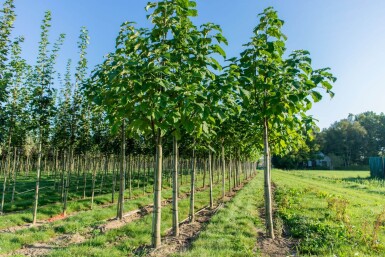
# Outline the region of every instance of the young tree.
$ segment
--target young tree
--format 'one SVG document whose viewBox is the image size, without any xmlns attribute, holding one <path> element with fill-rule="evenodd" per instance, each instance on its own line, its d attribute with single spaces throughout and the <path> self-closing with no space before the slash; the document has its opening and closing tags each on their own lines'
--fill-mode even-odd
<svg viewBox="0 0 385 257">
<path fill-rule="evenodd" d="M 33 77 L 30 82 L 30 106 L 32 113 L 32 127 L 37 130 L 38 154 L 36 177 L 36 181 L 35 196 L 33 212 L 33 224 L 37 223 L 36 222 L 39 193 L 39 185 L 41 169 L 42 145 L 45 138 L 48 138 L 48 131 L 50 124 L 50 120 L 54 112 L 53 107 L 54 106 L 52 85 L 53 83 L 53 76 L 55 72 L 54 65 L 56 61 L 58 52 L 63 42 L 65 35 L 61 34 L 51 50 L 48 48 L 50 43 L 48 37 L 49 29 L 51 26 L 51 14 L 48 10 L 45 14 L 41 28 L 41 39 L 39 43 L 39 52 L 36 66 L 34 70 Z"/>
<path fill-rule="evenodd" d="M 26 125 L 28 122 L 28 116 L 26 112 L 26 106 L 27 100 L 26 95 L 26 90 L 23 86 L 27 75 L 28 66 L 23 58 L 21 58 L 21 43 L 25 40 L 22 38 L 18 38 L 11 44 L 10 55 L 10 60 L 8 68 L 8 78 L 7 93 L 8 97 L 4 109 L 4 127 L 6 132 L 7 143 L 6 147 L 7 151 L 7 163 L 5 168 L 3 185 L 3 189 L 0 213 L 3 212 L 5 192 L 6 190 L 6 180 L 10 173 L 11 151 L 12 146 L 22 145 L 26 137 Z"/>
<path fill-rule="evenodd" d="M 3 5 L 3 7 L 0 11 L 1 16 L 0 17 L 0 122 L 2 117 L 2 102 L 7 98 L 6 88 L 8 84 L 8 81 L 10 74 L 8 73 L 7 64 L 9 57 L 10 48 L 12 40 L 10 38 L 14 22 L 16 18 L 16 15 L 14 11 L 15 6 L 14 5 L 14 0 L 6 0 Z"/>
<path fill-rule="evenodd" d="M 277 12 L 270 6 L 260 16 L 260 23 L 254 28 L 254 35 L 249 43 L 245 45 L 246 49 L 241 54 L 239 61 L 243 77 L 242 85 L 248 93 L 243 96 L 243 105 L 249 116 L 251 128 L 261 127 L 263 132 L 263 141 L 265 170 L 264 175 L 265 205 L 267 234 L 270 238 L 274 238 L 272 213 L 271 176 L 271 139 L 275 137 L 279 138 L 278 143 L 274 144 L 275 151 L 284 150 L 288 142 L 293 144 L 301 138 L 301 128 L 310 129 L 313 124 L 312 118 L 305 114 L 312 106 L 311 102 L 320 100 L 322 96 L 317 90 L 320 85 L 332 96 L 330 81 L 336 80 L 328 71 L 328 69 L 312 70 L 311 61 L 306 51 L 295 51 L 286 61 L 284 57 L 286 36 L 281 31 L 284 22 L 278 18 Z M 281 136 L 285 135 L 285 139 Z"/>
</svg>

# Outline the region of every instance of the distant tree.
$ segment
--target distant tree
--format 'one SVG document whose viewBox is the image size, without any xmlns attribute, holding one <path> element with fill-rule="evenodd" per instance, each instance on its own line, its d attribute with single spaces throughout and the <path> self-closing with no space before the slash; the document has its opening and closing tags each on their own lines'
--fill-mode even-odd
<svg viewBox="0 0 385 257">
<path fill-rule="evenodd" d="M 322 140 L 321 151 L 327 154 L 333 154 L 342 158 L 344 167 L 350 166 L 356 164 L 363 164 L 365 159 L 366 149 L 367 130 L 357 121 L 355 121 L 353 115 L 349 118 L 334 123 L 330 128 L 323 130 L 321 134 Z"/>
<path fill-rule="evenodd" d="M 365 112 L 354 116 L 355 121 L 359 122 L 362 127 L 364 127 L 367 133 L 366 133 L 364 145 L 364 155 L 365 163 L 367 163 L 369 157 L 374 156 L 383 155 L 385 148 L 385 116 L 383 113 L 377 114 L 373 112 Z"/>
<path fill-rule="evenodd" d="M 317 160 L 320 149 L 319 141 L 315 137 L 317 136 L 311 135 L 314 133 L 308 132 L 311 136 L 306 138 L 304 143 L 300 146 L 282 155 L 274 155 L 272 159 L 272 163 L 274 167 L 281 169 L 299 169 L 306 168 L 309 160 Z M 318 129 L 314 128 L 313 130 L 315 131 Z"/>
</svg>

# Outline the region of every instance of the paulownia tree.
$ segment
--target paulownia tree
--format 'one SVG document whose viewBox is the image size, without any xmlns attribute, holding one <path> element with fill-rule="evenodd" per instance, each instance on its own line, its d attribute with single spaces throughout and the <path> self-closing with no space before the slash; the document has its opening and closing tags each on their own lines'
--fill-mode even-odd
<svg viewBox="0 0 385 257">
<path fill-rule="evenodd" d="M 0 210 L 0 214 L 3 213 L 4 199 L 6 190 L 7 178 L 9 175 L 11 168 L 11 146 L 22 145 L 27 131 L 28 116 L 26 111 L 27 95 L 26 89 L 23 85 L 25 82 L 28 71 L 30 67 L 26 64 L 26 62 L 21 56 L 21 43 L 25 40 L 21 37 L 15 40 L 11 46 L 8 68 L 7 100 L 5 104 L 3 115 L 4 121 L 3 126 L 6 132 L 6 145 L 7 153 L 6 166 L 4 172 L 3 190 Z M 15 189 L 15 171 L 13 177 L 13 184 Z M 14 189 L 12 194 L 14 197 Z"/>
<path fill-rule="evenodd" d="M 7 95 L 6 91 L 8 80 L 10 75 L 7 68 L 7 62 L 9 58 L 10 50 L 12 42 L 11 37 L 12 28 L 16 18 L 16 15 L 14 11 L 15 6 L 14 5 L 14 0 L 6 0 L 3 5 L 3 7 L 0 11 L 0 71 L 0 103 L 6 100 Z M 2 117 L 2 110 L 3 106 L 0 104 L 0 122 Z"/>
<path fill-rule="evenodd" d="M 287 148 L 287 140 L 292 144 L 300 138 L 301 128 L 310 129 L 313 123 L 311 117 L 305 113 L 312 107 L 312 101 L 316 102 L 321 100 L 322 95 L 317 91 L 322 88 L 331 95 L 331 82 L 336 80 L 326 69 L 314 70 L 311 66 L 311 60 L 307 51 L 294 51 L 286 61 L 284 58 L 286 37 L 281 31 L 284 22 L 278 18 L 277 12 L 271 6 L 259 15 L 260 23 L 254 28 L 254 35 L 249 43 L 245 45 L 246 49 L 241 54 L 239 61 L 243 76 L 242 85 L 249 93 L 243 97 L 242 103 L 249 116 L 250 127 L 254 129 L 262 127 L 265 170 L 264 175 L 265 209 L 267 232 L 269 237 L 274 238 L 271 191 L 271 148 L 270 144 L 275 137 L 281 139 L 273 145 L 275 150 Z"/>
<path fill-rule="evenodd" d="M 181 0 L 179 1 L 162 1 L 155 3 L 149 3 L 146 9 L 153 12 L 148 16 L 153 25 L 151 29 L 136 29 L 129 22 L 123 25 L 118 39 L 115 53 L 109 55 L 106 61 L 95 73 L 93 77 L 94 82 L 88 91 L 96 103 L 102 104 L 105 109 L 112 119 L 119 121 L 122 116 L 128 118 L 127 129 L 133 133 L 146 136 L 152 135 L 156 150 L 156 161 L 154 191 L 154 204 L 152 242 L 154 247 L 160 247 L 161 187 L 163 138 L 168 134 L 173 134 L 175 153 L 177 152 L 177 140 L 183 127 L 187 131 L 195 131 L 199 134 L 208 131 L 207 120 L 213 119 L 210 108 L 206 104 L 219 101 L 218 95 L 207 93 L 217 89 L 209 82 L 215 79 L 215 75 L 211 69 L 220 67 L 219 63 L 210 55 L 216 53 L 223 54 L 224 52 L 216 42 L 220 43 L 224 41 L 222 34 L 214 32 L 220 28 L 212 24 L 206 24 L 199 30 L 192 24 L 189 17 L 196 15 L 195 2 Z M 177 168 L 174 168 L 174 176 L 173 213 L 174 235 L 178 234 L 177 200 L 176 175 Z"/>
<path fill-rule="evenodd" d="M 65 36 L 62 33 L 54 44 L 52 49 L 49 49 L 49 29 L 51 26 L 51 13 L 47 11 L 43 20 L 41 36 L 41 39 L 39 43 L 39 50 L 37 62 L 34 68 L 33 76 L 30 80 L 30 105 L 32 116 L 32 128 L 37 130 L 38 154 L 36 177 L 36 181 L 35 196 L 33 212 L 33 224 L 37 223 L 36 222 L 39 193 L 39 187 L 41 167 L 42 147 L 44 138 L 48 138 L 48 130 L 50 125 L 50 121 L 54 111 L 53 108 L 54 106 L 53 91 L 52 87 L 53 83 L 53 76 L 55 72 L 54 65 L 56 61 L 58 52 L 63 42 Z"/>
<path fill-rule="evenodd" d="M 112 126 L 112 130 L 113 134 L 117 133 L 119 127 L 121 129 L 122 139 L 121 156 L 120 179 L 119 199 L 117 205 L 117 217 L 121 219 L 123 217 L 124 187 L 124 166 L 125 150 L 124 146 L 126 127 L 131 121 L 131 116 L 134 111 L 137 101 L 136 97 L 141 97 L 139 89 L 134 87 L 134 82 L 133 78 L 135 73 L 140 73 L 139 64 L 145 57 L 141 49 L 144 45 L 143 31 L 137 30 L 132 23 L 127 22 L 121 25 L 121 29 L 116 41 L 116 48 L 115 52 L 108 55 L 105 61 L 94 70 L 91 80 L 86 84 L 84 89 L 87 96 L 97 105 L 99 109 L 103 111 Z"/>
</svg>

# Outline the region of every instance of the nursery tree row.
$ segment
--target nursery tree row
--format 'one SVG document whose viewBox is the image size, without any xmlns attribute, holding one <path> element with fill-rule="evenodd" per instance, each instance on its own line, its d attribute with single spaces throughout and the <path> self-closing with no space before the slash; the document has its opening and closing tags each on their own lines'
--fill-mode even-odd
<svg viewBox="0 0 385 257">
<path fill-rule="evenodd" d="M 172 165 L 170 177 L 173 188 L 173 234 L 178 237 L 178 181 L 181 177 L 179 158 L 190 159 L 191 202 L 190 221 L 194 222 L 194 200 L 197 160 L 202 158 L 206 159 L 211 195 L 213 183 L 213 162 L 219 164 L 223 198 L 225 195 L 225 180 L 232 165 L 241 171 L 241 163 L 245 163 L 247 170 L 255 170 L 260 156 L 264 156 L 265 203 L 267 234 L 273 239 L 271 179 L 270 160 L 272 154 L 280 155 L 304 145 L 315 125 L 312 117 L 307 114 L 313 103 L 321 100 L 323 91 L 332 96 L 332 84 L 335 80 L 328 68 L 313 69 L 309 52 L 302 50 L 286 53 L 286 37 L 281 31 L 284 23 L 273 8 L 268 8 L 258 15 L 257 24 L 239 56 L 228 58 L 223 47 L 228 44 L 219 25 L 213 23 L 195 24 L 193 17 L 199 15 L 195 1 L 181 0 L 165 0 L 149 3 L 146 7 L 150 27 L 139 27 L 133 22 L 124 22 L 116 39 L 115 50 L 107 55 L 103 63 L 98 65 L 88 74 L 87 57 L 88 33 L 86 28 L 81 28 L 78 44 L 79 59 L 75 62 L 68 60 L 66 72 L 59 74 L 55 69 L 55 63 L 66 36 L 62 33 L 55 42 L 50 42 L 51 12 L 46 12 L 41 28 L 41 36 L 36 63 L 31 65 L 21 57 L 23 37 L 10 38 L 15 17 L 13 1 L 7 0 L 3 6 L 0 19 L 0 102 L 0 134 L 2 157 L 1 168 L 3 179 L 3 199 L 10 178 L 17 176 L 16 171 L 33 173 L 36 178 L 34 193 L 34 224 L 39 201 L 39 183 L 44 162 L 49 159 L 54 175 L 58 164 L 66 166 L 61 173 L 61 186 L 65 200 L 71 176 L 81 164 L 82 156 L 97 156 L 106 163 L 109 155 L 118 156 L 119 174 L 119 184 L 112 175 L 113 186 L 119 185 L 118 217 L 122 219 L 127 171 L 127 156 L 145 156 L 152 159 L 151 167 L 154 201 L 152 240 L 153 247 L 159 247 L 161 243 L 160 231 L 162 178 L 165 174 L 165 159 L 170 158 Z M 15 169 L 14 160 L 25 163 L 24 169 Z M 77 68 L 75 73 L 71 74 L 73 64 Z M 209 205 L 213 206 L 212 197 Z"/>
</svg>

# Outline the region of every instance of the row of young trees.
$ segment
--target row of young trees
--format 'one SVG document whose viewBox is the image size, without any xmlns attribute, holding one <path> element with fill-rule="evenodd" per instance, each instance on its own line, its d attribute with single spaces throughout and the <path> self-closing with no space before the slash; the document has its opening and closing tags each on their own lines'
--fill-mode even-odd
<svg viewBox="0 0 385 257">
<path fill-rule="evenodd" d="M 96 67 L 88 78 L 86 53 L 88 38 L 87 30 L 82 28 L 79 40 L 79 57 L 74 80 L 71 73 L 71 60 L 68 63 L 59 95 L 53 88 L 55 77 L 54 63 L 64 39 L 62 34 L 50 49 L 48 37 L 51 15 L 47 12 L 43 22 L 37 65 L 29 65 L 20 57 L 22 38 L 10 39 L 12 25 L 15 18 L 13 0 L 7 0 L 4 5 L 0 22 L 2 34 L 1 43 L 1 116 L 2 121 L 1 134 L 4 169 L 4 191 L 9 174 L 12 149 L 18 146 L 36 162 L 36 178 L 34 223 L 36 219 L 42 154 L 66 151 L 69 155 L 69 173 L 74 171 L 74 155 L 96 152 L 104 154 L 120 153 L 120 179 L 118 209 L 118 217 L 122 218 L 126 171 L 125 160 L 127 153 L 154 154 L 154 203 L 152 241 L 153 247 L 160 247 L 161 196 L 164 156 L 173 155 L 173 233 L 178 237 L 178 156 L 192 156 L 190 221 L 194 222 L 194 204 L 196 156 L 207 155 L 210 165 L 213 153 L 221 158 L 222 186 L 222 196 L 225 196 L 225 180 L 226 164 L 230 159 L 258 161 L 260 152 L 264 154 L 265 203 L 267 232 L 270 237 L 274 238 L 272 206 L 270 161 L 272 153 L 280 155 L 302 146 L 314 125 L 313 119 L 306 114 L 314 102 L 321 100 L 321 88 L 331 95 L 332 83 L 336 80 L 327 69 L 312 69 L 309 52 L 301 50 L 286 55 L 286 37 L 281 31 L 283 24 L 274 8 L 267 8 L 259 16 L 259 22 L 253 32 L 250 42 L 244 45 L 245 50 L 237 57 L 227 59 L 223 46 L 228 43 L 219 26 L 212 23 L 197 25 L 191 19 L 198 15 L 195 1 L 181 0 L 164 0 L 147 4 L 146 9 L 151 26 L 147 28 L 139 28 L 132 22 L 123 23 L 116 41 L 115 51 L 107 55 L 105 61 Z M 212 192 L 212 179 L 210 183 L 210 206 L 213 207 Z M 209 164 L 209 177 L 213 175 Z"/>
</svg>

